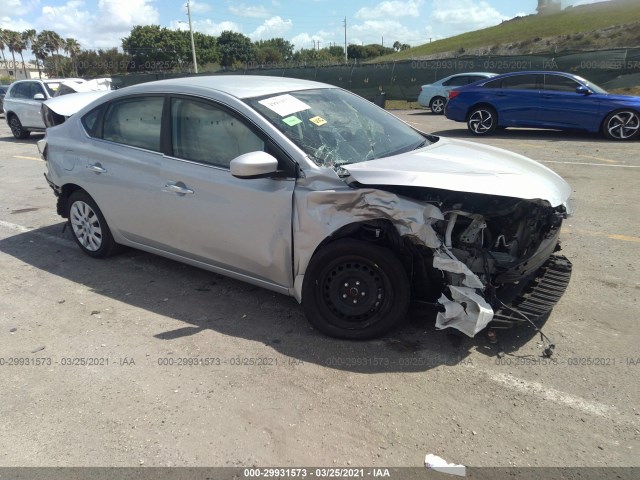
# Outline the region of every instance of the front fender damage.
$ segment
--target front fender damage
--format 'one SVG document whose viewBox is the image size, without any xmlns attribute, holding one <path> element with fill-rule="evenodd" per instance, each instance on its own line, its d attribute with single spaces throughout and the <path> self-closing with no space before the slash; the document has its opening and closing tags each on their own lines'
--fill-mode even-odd
<svg viewBox="0 0 640 480">
<path fill-rule="evenodd" d="M 442 294 L 439 300 L 442 310 L 437 316 L 437 329 L 455 328 L 471 337 L 486 327 L 493 317 L 493 311 L 482 297 L 483 282 L 462 262 L 456 258 L 432 226 L 435 222 L 444 221 L 444 214 L 437 206 L 427 203 L 423 203 L 389 192 L 372 188 L 351 188 L 338 178 L 334 182 L 324 174 L 315 178 L 307 177 L 303 184 L 298 184 L 294 193 L 293 241 L 295 245 L 293 263 L 295 275 L 294 285 L 290 292 L 298 301 L 302 301 L 302 286 L 305 272 L 311 258 L 320 244 L 344 226 L 361 222 L 386 220 L 392 223 L 401 237 L 407 237 L 412 243 L 427 247 L 433 251 L 433 267 L 441 271 L 446 278 L 456 279 L 457 286 L 447 281 L 451 298 Z"/>
</svg>

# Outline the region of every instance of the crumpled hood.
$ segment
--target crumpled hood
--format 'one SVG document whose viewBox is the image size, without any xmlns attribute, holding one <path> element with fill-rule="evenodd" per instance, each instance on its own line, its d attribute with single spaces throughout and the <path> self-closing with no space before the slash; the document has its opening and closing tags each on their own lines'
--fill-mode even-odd
<svg viewBox="0 0 640 480">
<path fill-rule="evenodd" d="M 502 196 L 533 200 L 537 199 L 546 200 L 553 207 L 561 205 L 569 199 L 571 189 L 567 182 L 550 169 L 526 157 L 502 149 L 471 142 L 444 138 L 440 137 L 438 141 L 427 147 L 399 155 L 348 165 L 344 167 L 351 175 L 351 179 L 365 185 L 414 186 Z"/>
</svg>

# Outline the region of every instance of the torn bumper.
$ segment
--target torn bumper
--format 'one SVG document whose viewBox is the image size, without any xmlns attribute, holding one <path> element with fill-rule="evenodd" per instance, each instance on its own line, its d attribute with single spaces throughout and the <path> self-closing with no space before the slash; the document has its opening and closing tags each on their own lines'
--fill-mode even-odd
<svg viewBox="0 0 640 480">
<path fill-rule="evenodd" d="M 564 294 L 570 280 L 572 269 L 572 264 L 566 257 L 559 255 L 552 255 L 534 275 L 526 280 L 504 289 L 499 293 L 498 297 L 503 304 L 495 312 L 490 326 L 494 328 L 508 328 L 527 321 L 524 316 L 535 323 L 547 316 L 552 309 Z"/>
</svg>

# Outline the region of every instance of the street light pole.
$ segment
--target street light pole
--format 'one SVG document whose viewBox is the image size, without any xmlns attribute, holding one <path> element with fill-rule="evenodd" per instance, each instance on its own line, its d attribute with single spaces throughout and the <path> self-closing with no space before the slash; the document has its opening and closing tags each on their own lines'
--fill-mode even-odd
<svg viewBox="0 0 640 480">
<path fill-rule="evenodd" d="M 194 67 L 194 73 L 198 75 L 198 68 L 197 64 L 195 47 L 193 33 L 191 17 L 190 10 L 190 0 L 187 0 L 187 5 L 189 25 L 192 54 L 192 58 Z"/>
</svg>

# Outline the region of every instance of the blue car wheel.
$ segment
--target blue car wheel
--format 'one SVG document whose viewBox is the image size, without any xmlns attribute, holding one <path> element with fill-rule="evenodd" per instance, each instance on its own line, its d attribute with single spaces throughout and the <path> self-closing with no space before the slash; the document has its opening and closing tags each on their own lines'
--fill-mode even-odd
<svg viewBox="0 0 640 480">
<path fill-rule="evenodd" d="M 630 140 L 637 137 L 640 131 L 640 117 L 638 113 L 631 110 L 623 110 L 610 113 L 606 118 L 603 124 L 603 132 L 606 137 L 613 140 Z"/>
<path fill-rule="evenodd" d="M 472 133 L 476 135 L 488 135 L 494 133 L 497 127 L 498 119 L 496 111 L 491 106 L 482 106 L 473 109 L 470 113 L 467 120 L 467 126 Z"/>
</svg>

